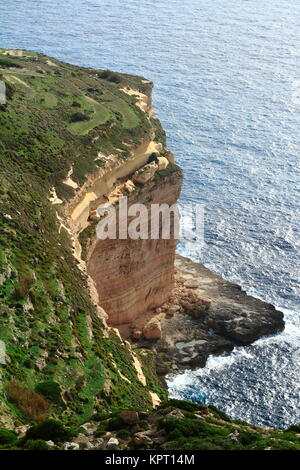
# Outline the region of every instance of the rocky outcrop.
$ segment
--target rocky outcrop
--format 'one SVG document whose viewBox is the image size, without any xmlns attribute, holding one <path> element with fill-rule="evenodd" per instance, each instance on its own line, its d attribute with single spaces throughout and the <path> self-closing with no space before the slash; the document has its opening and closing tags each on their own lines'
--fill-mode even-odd
<svg viewBox="0 0 300 470">
<path fill-rule="evenodd" d="M 237 285 L 225 280 L 200 264 L 180 256 L 176 256 L 175 281 L 175 286 L 168 301 L 155 310 L 135 320 L 125 331 L 123 326 L 123 335 L 128 334 L 137 348 L 152 348 L 158 354 L 158 371 L 160 375 L 188 368 L 204 367 L 209 355 L 216 355 L 231 351 L 236 344 L 248 344 L 267 334 L 273 334 L 284 328 L 283 315 L 271 305 L 249 296 Z M 155 341 L 147 334 L 148 324 L 160 324 L 160 332 Z"/>
<path fill-rule="evenodd" d="M 223 336 L 231 340 L 237 341 L 243 344 L 248 344 L 265 335 L 274 333 L 284 328 L 283 313 L 276 310 L 274 306 L 248 295 L 236 284 L 225 280 L 202 265 L 182 257 L 177 257 L 177 264 L 179 273 L 186 275 L 188 274 L 198 286 L 193 285 L 194 292 L 200 296 L 204 296 L 211 299 L 209 310 L 205 318 L 205 324 Z"/>
<path fill-rule="evenodd" d="M 162 239 L 160 234 L 160 239 L 117 239 L 95 240 L 89 250 L 87 258 L 87 267 L 88 273 L 94 281 L 99 297 L 100 305 L 108 313 L 108 324 L 115 325 L 131 322 L 142 314 L 163 304 L 169 297 L 174 285 L 174 269 L 175 251 L 177 240 L 173 239 Z M 170 206 L 176 202 L 180 192 L 182 177 L 182 173 L 179 167 L 174 167 L 174 171 L 163 178 L 154 178 L 143 187 L 128 196 L 128 206 L 136 202 L 144 204 L 148 211 L 147 228 L 150 229 L 151 223 L 151 216 L 150 205 L 166 203 Z M 117 220 L 120 215 L 117 209 Z"/>
<path fill-rule="evenodd" d="M 153 162 L 146 165 L 136 172 L 134 173 L 133 178 L 133 182 L 144 184 L 152 178 L 156 172 L 157 168 L 157 165 Z"/>
<path fill-rule="evenodd" d="M 77 190 L 75 198 L 69 203 L 68 211 L 73 229 L 78 233 L 91 224 L 94 230 L 90 232 L 86 251 L 86 269 L 95 291 L 93 296 L 107 315 L 107 323 L 118 327 L 123 337 L 128 338 L 138 347 L 153 348 L 158 354 L 158 370 L 163 375 L 170 372 L 170 366 L 175 370 L 189 367 L 204 366 L 209 355 L 231 351 L 236 343 L 245 344 L 251 343 L 263 335 L 274 333 L 284 328 L 283 315 L 272 306 L 247 295 L 240 287 L 223 279 L 202 266 L 178 256 L 176 273 L 174 278 L 176 239 L 162 239 L 160 226 L 159 238 L 125 239 L 117 235 L 116 239 L 97 239 L 95 235 L 96 224 L 101 218 L 96 210 L 98 204 L 106 202 L 116 207 L 118 235 L 120 214 L 119 203 L 121 196 L 128 196 L 128 206 L 136 203 L 143 204 L 148 210 L 147 222 L 139 228 L 141 232 L 149 230 L 152 221 L 151 204 L 165 204 L 172 206 L 179 196 L 183 173 L 174 163 L 174 155 L 157 143 L 153 134 L 153 140 L 145 142 L 132 152 L 126 162 L 113 156 L 101 154 L 101 158 L 105 163 L 98 173 L 89 177 L 84 185 Z M 126 93 L 133 94 L 140 100 L 147 102 L 144 111 L 149 112 L 151 99 L 127 89 Z M 133 217 L 127 219 L 129 225 Z"/>
</svg>

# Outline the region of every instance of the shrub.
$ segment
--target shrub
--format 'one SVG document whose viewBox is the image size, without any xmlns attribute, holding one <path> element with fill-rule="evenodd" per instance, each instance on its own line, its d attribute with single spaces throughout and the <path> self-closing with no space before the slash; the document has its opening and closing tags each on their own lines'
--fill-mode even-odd
<svg viewBox="0 0 300 470">
<path fill-rule="evenodd" d="M 4 58 L 0 58 L 0 67 L 4 68 L 8 68 L 12 67 L 17 68 L 22 68 L 22 66 L 18 63 L 9 59 Z"/>
<path fill-rule="evenodd" d="M 43 440 L 28 440 L 25 445 L 24 448 L 24 449 L 34 451 L 38 451 L 51 450 L 51 447 Z"/>
<path fill-rule="evenodd" d="M 72 122 L 76 122 L 89 120 L 89 117 L 83 112 L 75 112 L 77 113 L 73 113 L 70 117 L 70 121 Z"/>
<path fill-rule="evenodd" d="M 214 443 L 209 440 L 205 439 L 198 439 L 194 438 L 190 439 L 181 438 L 172 446 L 174 450 L 223 450 L 224 448 L 222 445 Z"/>
<path fill-rule="evenodd" d="M 168 407 L 177 408 L 184 411 L 193 412 L 201 410 L 207 409 L 207 407 L 203 405 L 195 403 L 182 400 L 174 399 L 170 399 L 166 401 L 165 401 L 159 405 L 158 409 L 163 409 Z"/>
<path fill-rule="evenodd" d="M 17 438 L 16 435 L 17 434 L 13 431 L 4 429 L 0 429 L 0 445 L 7 444 L 11 444 L 15 442 Z"/>
<path fill-rule="evenodd" d="M 93 414 L 92 420 L 98 422 L 104 421 L 110 419 L 111 417 L 111 415 L 107 413 L 103 413 L 97 412 L 94 416 Z"/>
<path fill-rule="evenodd" d="M 101 436 L 107 432 L 105 431 L 116 431 L 120 430 L 124 431 L 124 421 L 119 416 L 115 416 L 109 419 L 105 419 L 105 416 L 103 416 L 103 421 L 101 421 L 95 433 L 96 436 Z M 127 426 L 130 427 L 130 425 Z"/>
<path fill-rule="evenodd" d="M 108 431 L 112 431 L 117 430 L 123 427 L 124 427 L 124 421 L 119 417 L 117 416 L 112 418 L 108 421 L 107 428 Z"/>
<path fill-rule="evenodd" d="M 59 384 L 53 381 L 49 380 L 38 384 L 36 385 L 35 390 L 39 393 L 45 397 L 50 401 L 58 405 L 62 405 L 63 403 L 61 395 L 61 390 Z"/>
<path fill-rule="evenodd" d="M 159 428 L 164 428 L 171 439 L 176 439 L 182 436 L 187 437 L 200 435 L 203 431 L 203 423 L 198 421 L 187 418 L 183 419 L 163 418 L 158 421 Z"/>
<path fill-rule="evenodd" d="M 216 426 L 208 425 L 196 419 L 186 418 L 182 419 L 166 418 L 161 418 L 158 422 L 159 427 L 165 429 L 170 439 L 177 439 L 181 437 L 200 437 L 217 436 L 221 436 L 225 437 L 230 433 L 230 429 L 222 428 Z"/>
<path fill-rule="evenodd" d="M 96 436 L 100 436 L 104 434 L 107 431 L 116 431 L 124 428 L 124 422 L 120 417 L 116 416 L 108 420 L 101 421 L 96 431 Z"/>
<path fill-rule="evenodd" d="M 46 440 L 51 440 L 55 442 L 67 439 L 73 437 L 74 433 L 69 429 L 65 428 L 63 424 L 59 421 L 52 419 L 47 419 L 28 429 L 26 433 L 26 439 L 31 440 L 41 439 Z"/>
<path fill-rule="evenodd" d="M 8 398 L 19 407 L 24 414 L 31 419 L 38 422 L 43 420 L 47 418 L 49 410 L 49 404 L 47 400 L 41 395 L 15 380 L 11 380 L 8 385 Z"/>
<path fill-rule="evenodd" d="M 259 439 L 260 439 L 261 436 L 258 434 L 254 432 L 245 430 L 240 432 L 238 438 L 240 442 L 244 445 L 250 445 L 252 444 Z"/>
<path fill-rule="evenodd" d="M 116 434 L 118 438 L 124 439 L 129 438 L 131 434 L 129 430 L 127 429 L 120 429 Z"/>
<path fill-rule="evenodd" d="M 108 70 L 106 70 L 99 74 L 99 77 L 105 80 L 115 83 L 120 83 L 122 82 L 122 78 L 121 77 L 118 73 L 112 72 Z"/>
<path fill-rule="evenodd" d="M 286 430 L 292 432 L 300 433 L 300 424 L 293 424 L 295 425 L 292 425 Z"/>
<path fill-rule="evenodd" d="M 147 163 L 151 163 L 153 162 L 157 163 L 158 161 L 159 154 L 155 152 L 154 152 L 149 156 L 148 161 Z"/>
<path fill-rule="evenodd" d="M 173 450 L 246 450 L 241 444 L 234 443 L 225 439 L 220 437 L 204 438 L 185 438 L 183 437 L 173 442 L 172 447 Z"/>
</svg>

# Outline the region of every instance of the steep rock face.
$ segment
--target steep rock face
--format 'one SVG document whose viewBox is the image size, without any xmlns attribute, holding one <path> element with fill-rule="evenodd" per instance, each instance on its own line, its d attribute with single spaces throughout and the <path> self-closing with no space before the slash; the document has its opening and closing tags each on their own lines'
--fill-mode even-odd
<svg viewBox="0 0 300 470">
<path fill-rule="evenodd" d="M 172 235 L 170 239 L 162 239 L 160 232 L 160 239 L 110 239 L 102 240 L 96 238 L 89 250 L 87 258 L 87 271 L 94 281 L 98 292 L 100 304 L 108 314 L 108 324 L 116 325 L 130 322 L 148 310 L 159 306 L 167 300 L 171 293 L 174 283 L 174 267 L 176 240 Z M 150 231 L 151 221 L 150 204 L 164 204 L 172 205 L 178 200 L 182 181 L 182 173 L 179 167 L 175 167 L 174 171 L 162 178 L 156 177 L 141 188 L 132 193 L 128 199 L 128 206 L 136 202 L 144 204 L 147 208 L 149 217 L 147 221 Z"/>
</svg>

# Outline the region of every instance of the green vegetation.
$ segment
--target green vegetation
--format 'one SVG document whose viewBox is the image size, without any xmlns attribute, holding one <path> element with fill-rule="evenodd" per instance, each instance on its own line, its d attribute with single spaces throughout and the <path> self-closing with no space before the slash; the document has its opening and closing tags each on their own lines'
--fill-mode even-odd
<svg viewBox="0 0 300 470">
<path fill-rule="evenodd" d="M 57 215 L 62 215 L 60 205 L 52 205 L 49 200 L 51 188 L 55 188 L 58 197 L 67 202 L 74 194 L 74 189 L 63 183 L 72 166 L 72 179 L 80 185 L 85 182 L 87 174 L 97 172 L 102 163 L 97 153 L 119 153 L 123 159 L 130 154 L 129 149 L 150 138 L 154 125 L 135 104 L 135 99 L 119 89 L 126 87 L 134 88 L 142 92 L 150 92 L 152 84 L 144 84 L 140 77 L 119 74 L 116 81 L 113 75 L 100 77 L 103 71 L 75 66 L 52 60 L 42 54 L 18 53 L 10 59 L 0 50 L 0 79 L 6 82 L 7 103 L 0 106 L 0 163 L 1 167 L 0 186 L 0 306 L 1 312 L 0 339 L 6 344 L 7 364 L 0 364 L 1 381 L 0 388 L 0 424 L 16 420 L 20 423 L 34 423 L 49 416 L 57 418 L 68 424 L 78 424 L 90 419 L 95 409 L 102 413 L 122 406 L 148 409 L 153 405 L 148 390 L 156 389 L 163 397 L 165 392 L 154 372 L 148 389 L 139 381 L 128 347 L 115 335 L 106 338 L 103 325 L 89 296 L 86 277 L 79 269 L 72 252 L 72 243 L 66 230 L 60 226 Z M 71 122 L 71 116 L 77 113 L 84 113 L 86 120 Z M 129 379 L 127 383 L 121 378 L 118 369 Z"/>
<path fill-rule="evenodd" d="M 84 433 L 91 443 L 101 437 L 103 442 L 107 442 L 110 436 L 114 436 L 124 444 L 126 449 L 138 450 L 142 448 L 167 451 L 178 450 L 300 450 L 300 439 L 296 432 L 283 431 L 244 424 L 237 424 L 228 418 L 228 421 L 216 416 L 217 410 L 222 416 L 222 412 L 213 408 L 184 401 L 171 399 L 162 402 L 158 408 L 145 413 L 134 413 L 134 420 L 131 419 L 127 409 L 120 414 L 121 408 L 111 413 L 96 413 L 91 418 L 92 426 L 98 423 L 98 427 L 92 433 L 84 431 L 82 427 L 67 427 L 60 421 L 48 419 L 34 426 L 27 430 L 25 437 L 17 438 L 14 432 L 0 429 L 0 448 L 13 449 L 40 450 L 51 450 L 46 441 L 50 440 L 54 442 L 58 448 L 63 448 L 63 442 L 71 441 L 80 434 Z"/>
<path fill-rule="evenodd" d="M 50 401 L 58 405 L 62 405 L 63 403 L 61 395 L 61 389 L 59 384 L 53 381 L 48 380 L 50 381 L 43 382 L 36 385 L 35 390 L 39 393 L 44 396 Z"/>
<path fill-rule="evenodd" d="M 256 450 L 273 449 L 300 450 L 300 440 L 295 432 L 272 430 L 268 430 L 247 424 L 237 424 L 222 412 L 214 407 L 208 407 L 178 400 L 168 400 L 160 405 L 158 411 L 162 412 L 164 409 L 168 412 L 172 409 L 180 410 L 184 414 L 188 413 L 188 417 L 180 419 L 168 418 L 158 418 L 157 422 L 158 428 L 164 430 L 167 435 L 167 440 L 170 444 L 168 448 L 175 450 Z M 197 415 L 193 414 L 197 411 Z"/>
<path fill-rule="evenodd" d="M 37 439 L 39 440 L 30 440 L 26 441 L 26 443 L 24 447 L 24 449 L 34 451 L 40 451 L 51 450 L 51 447 L 43 440 Z"/>
<path fill-rule="evenodd" d="M 23 51 L 9 58 L 0 49 L 0 79 L 6 82 L 7 103 L 0 106 L 0 313 L 0 339 L 6 346 L 6 362 L 0 365 L 0 449 L 49 450 L 48 439 L 57 443 L 73 438 L 78 432 L 79 425 L 90 420 L 99 423 L 96 435 L 104 435 L 108 430 L 135 448 L 131 435 L 148 427 L 164 436 L 170 449 L 299 449 L 298 425 L 286 431 L 273 430 L 265 431 L 241 422 L 236 422 L 215 408 L 174 400 L 167 400 L 167 392 L 156 373 L 155 356 L 151 351 L 135 350 L 146 379 L 146 386 L 141 382 L 134 364 L 133 354 L 114 330 L 107 331 L 89 296 L 87 279 L 74 258 L 69 234 L 60 224 L 58 217 L 65 217 L 61 204 L 54 205 L 48 200 L 53 187 L 64 203 L 74 196 L 74 189 L 63 183 L 72 166 L 72 179 L 81 186 L 86 180 L 87 175 L 97 171 L 103 163 L 98 154 L 118 153 L 119 158 L 127 159 L 130 149 L 155 136 L 165 147 L 165 134 L 158 120 L 148 117 L 135 104 L 135 98 L 121 91 L 125 86 L 149 94 L 153 85 L 135 76 L 74 66 L 50 59 L 44 55 Z M 148 411 L 138 425 L 128 425 L 118 416 L 121 410 Z M 164 170 L 157 172 L 155 178 L 161 179 L 178 170 L 177 165 L 170 165 Z M 12 428 L 29 423 L 25 437 L 18 438 Z M 87 250 L 91 227 L 81 234 L 84 254 Z M 154 411 L 150 392 L 156 393 L 163 403 Z M 170 418 L 167 414 L 175 409 L 182 411 L 181 419 Z"/>
<path fill-rule="evenodd" d="M 7 68 L 20 68 L 22 67 L 18 62 L 2 57 L 0 57 L 0 67 Z"/>
<path fill-rule="evenodd" d="M 0 446 L 4 445 L 5 444 L 11 444 L 15 442 L 17 438 L 15 432 L 10 430 L 0 428 Z"/>
<path fill-rule="evenodd" d="M 84 101 L 84 108 L 91 111 L 93 113 L 91 118 L 87 117 L 86 119 L 79 120 L 71 123 L 68 127 L 71 133 L 75 134 L 84 135 L 91 131 L 95 127 L 106 122 L 111 116 L 110 111 L 102 104 L 95 101 L 91 98 L 87 97 L 83 97 Z"/>
<path fill-rule="evenodd" d="M 56 420 L 52 419 L 47 419 L 36 425 L 28 429 L 26 433 L 26 440 L 51 440 L 55 442 L 66 440 L 74 436 L 74 432 L 70 429 L 66 428 L 62 423 Z"/>
</svg>

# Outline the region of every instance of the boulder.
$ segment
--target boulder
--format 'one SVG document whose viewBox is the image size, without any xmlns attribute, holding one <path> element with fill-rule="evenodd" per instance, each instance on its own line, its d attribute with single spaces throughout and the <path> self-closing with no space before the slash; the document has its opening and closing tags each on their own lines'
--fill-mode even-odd
<svg viewBox="0 0 300 470">
<path fill-rule="evenodd" d="M 233 442 L 239 443 L 238 442 L 239 431 L 237 430 L 236 430 L 234 431 L 227 436 L 227 438 L 231 440 Z"/>
<path fill-rule="evenodd" d="M 86 442 L 82 444 L 82 449 L 85 450 L 92 450 L 94 449 L 94 445 L 89 441 Z"/>
<path fill-rule="evenodd" d="M 117 450 L 119 445 L 119 443 L 118 439 L 117 439 L 113 437 L 111 437 L 107 443 L 106 445 L 106 449 L 109 450 Z"/>
<path fill-rule="evenodd" d="M 157 165 L 153 162 L 148 164 L 147 164 L 143 167 L 135 172 L 133 176 L 132 181 L 137 183 L 144 184 L 150 180 L 154 175 L 157 169 Z"/>
<path fill-rule="evenodd" d="M 137 424 L 139 421 L 139 413 L 136 411 L 124 411 L 120 413 L 119 416 L 124 422 L 125 423 L 130 425 Z"/>
<path fill-rule="evenodd" d="M 188 288 L 194 289 L 199 287 L 199 282 L 196 280 L 194 280 L 190 279 L 192 280 L 187 280 L 184 284 L 185 287 Z"/>
<path fill-rule="evenodd" d="M 51 440 L 49 440 L 45 442 L 47 443 L 49 447 L 56 447 L 55 443 Z"/>
<path fill-rule="evenodd" d="M 143 431 L 134 434 L 134 443 L 138 446 L 145 446 L 150 445 L 154 442 L 153 441 L 148 435 L 149 431 Z"/>
<path fill-rule="evenodd" d="M 29 428 L 31 426 L 27 425 L 22 425 L 15 428 L 15 430 L 16 434 L 20 437 L 21 437 L 25 436 L 26 432 Z"/>
<path fill-rule="evenodd" d="M 185 415 L 180 411 L 175 409 L 173 410 L 166 415 L 166 418 L 181 419 L 185 418 Z"/>
<path fill-rule="evenodd" d="M 128 180 L 127 181 L 124 185 L 124 192 L 129 193 L 133 192 L 135 190 L 135 186 L 133 182 L 134 181 Z"/>
<path fill-rule="evenodd" d="M 146 339 L 160 339 L 162 335 L 161 325 L 159 320 L 157 319 L 152 319 L 147 323 L 143 329 L 143 334 Z"/>
<path fill-rule="evenodd" d="M 167 158 L 163 157 L 159 157 L 158 160 L 158 170 L 162 170 L 166 168 L 169 164 L 169 162 Z"/>
<path fill-rule="evenodd" d="M 40 371 L 42 371 L 46 366 L 46 360 L 43 358 L 38 358 L 36 361 L 35 365 L 37 370 Z"/>
<path fill-rule="evenodd" d="M 81 428 L 85 431 L 87 435 L 92 435 L 96 429 L 97 427 L 96 425 L 88 422 L 89 423 L 85 423 L 79 427 Z"/>
<path fill-rule="evenodd" d="M 75 437 L 72 439 L 72 443 L 73 442 L 80 444 L 85 443 L 89 440 L 89 437 L 84 434 L 81 433 L 79 434 Z"/>
<path fill-rule="evenodd" d="M 79 450 L 80 448 L 79 444 L 74 442 L 65 442 L 63 445 L 63 450 Z"/>
<path fill-rule="evenodd" d="M 94 445 L 94 449 L 97 450 L 103 450 L 104 444 L 104 439 L 102 438 L 97 438 L 96 440 L 95 438 Z"/>
</svg>

